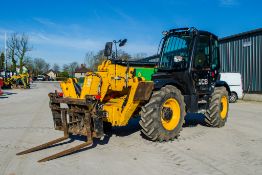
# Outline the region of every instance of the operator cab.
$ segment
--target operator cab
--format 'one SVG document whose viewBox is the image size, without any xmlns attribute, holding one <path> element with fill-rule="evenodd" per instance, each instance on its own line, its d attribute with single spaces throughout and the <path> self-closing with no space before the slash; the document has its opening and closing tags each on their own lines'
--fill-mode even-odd
<svg viewBox="0 0 262 175">
<path fill-rule="evenodd" d="M 191 111 L 194 112 L 198 109 L 197 105 L 198 101 L 207 99 L 210 94 L 212 93 L 219 74 L 218 71 L 220 67 L 218 41 L 218 37 L 210 32 L 198 30 L 194 28 L 181 28 L 177 29 L 173 29 L 163 33 L 164 35 L 162 45 L 160 51 L 160 58 L 158 64 L 158 72 L 152 77 L 155 83 L 156 88 L 160 88 L 168 84 L 174 85 L 179 88 L 185 97 L 185 100 Z"/>
</svg>

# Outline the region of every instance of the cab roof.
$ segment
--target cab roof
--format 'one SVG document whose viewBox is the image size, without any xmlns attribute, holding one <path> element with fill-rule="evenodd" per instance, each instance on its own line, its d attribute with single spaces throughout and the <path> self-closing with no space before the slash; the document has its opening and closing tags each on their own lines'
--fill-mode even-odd
<svg viewBox="0 0 262 175">
<path fill-rule="evenodd" d="M 187 34 L 189 34 L 191 32 L 195 32 L 197 34 L 202 35 L 206 35 L 211 36 L 216 39 L 218 39 L 218 37 L 214 34 L 210 32 L 203 30 L 199 30 L 193 27 L 189 27 L 191 28 L 178 28 L 172 29 L 164 33 L 168 34 L 166 35 L 171 34 L 184 34 L 182 33 Z"/>
</svg>

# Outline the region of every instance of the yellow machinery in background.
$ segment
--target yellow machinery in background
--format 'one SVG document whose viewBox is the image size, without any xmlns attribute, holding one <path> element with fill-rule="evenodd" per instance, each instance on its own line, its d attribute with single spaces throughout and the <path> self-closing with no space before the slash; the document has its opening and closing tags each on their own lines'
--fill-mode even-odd
<svg viewBox="0 0 262 175">
<path fill-rule="evenodd" d="M 23 88 L 25 89 L 30 88 L 29 74 L 28 73 L 24 73 L 22 74 L 14 75 L 8 78 L 4 78 L 4 87 L 7 88 Z"/>
</svg>

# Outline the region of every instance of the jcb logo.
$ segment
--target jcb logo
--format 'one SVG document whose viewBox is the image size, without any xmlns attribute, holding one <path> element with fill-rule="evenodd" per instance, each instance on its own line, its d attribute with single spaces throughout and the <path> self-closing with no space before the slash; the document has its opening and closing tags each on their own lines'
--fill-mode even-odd
<svg viewBox="0 0 262 175">
<path fill-rule="evenodd" d="M 199 79 L 199 80 L 198 84 L 201 85 L 207 85 L 208 83 L 208 79 Z"/>
</svg>

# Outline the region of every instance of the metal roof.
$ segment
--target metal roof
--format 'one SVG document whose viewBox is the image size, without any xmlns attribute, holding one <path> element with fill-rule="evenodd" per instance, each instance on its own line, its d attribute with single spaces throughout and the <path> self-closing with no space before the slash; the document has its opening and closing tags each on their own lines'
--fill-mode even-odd
<svg viewBox="0 0 262 175">
<path fill-rule="evenodd" d="M 235 34 L 230 36 L 224 37 L 219 39 L 220 42 L 227 42 L 225 41 L 241 38 L 251 36 L 258 34 L 262 34 L 262 28 L 257 28 L 259 29 L 251 30 L 246 32 L 238 33 L 240 34 Z"/>
</svg>

